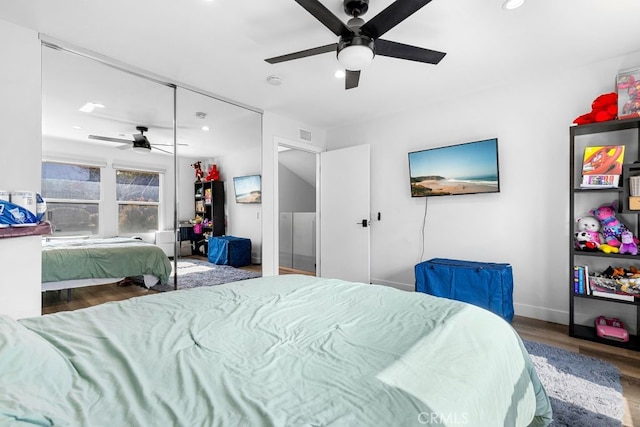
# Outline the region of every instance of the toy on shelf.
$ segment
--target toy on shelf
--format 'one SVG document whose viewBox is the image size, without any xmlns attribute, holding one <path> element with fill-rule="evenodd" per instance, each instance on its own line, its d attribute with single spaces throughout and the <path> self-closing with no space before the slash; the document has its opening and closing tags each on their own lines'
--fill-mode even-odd
<svg viewBox="0 0 640 427">
<path fill-rule="evenodd" d="M 637 245 L 634 241 L 633 234 L 629 231 L 625 231 L 621 233 L 621 244 L 619 250 L 619 254 L 623 254 L 627 253 L 633 255 L 638 255 L 638 249 Z"/>
<path fill-rule="evenodd" d="M 593 101 L 591 106 L 592 108 L 591 112 L 582 115 L 574 119 L 573 123 L 579 125 L 597 122 L 602 122 L 616 119 L 618 112 L 618 97 L 617 93 L 613 92 L 600 95 Z"/>
<path fill-rule="evenodd" d="M 611 203 L 600 206 L 589 213 L 599 220 L 601 224 L 604 237 L 604 243 L 614 247 L 620 247 L 621 241 L 622 233 L 626 231 L 631 232 L 628 228 L 617 219 L 615 203 Z M 638 239 L 632 235 L 633 243 L 638 244 Z"/>
<path fill-rule="evenodd" d="M 600 244 L 593 240 L 593 236 L 588 233 L 589 232 L 583 231 L 577 231 L 574 233 L 575 241 L 575 247 L 580 250 L 587 251 L 596 251 L 600 248 Z"/>
<path fill-rule="evenodd" d="M 621 119 L 640 116 L 640 80 L 636 79 L 636 75 L 632 72 L 619 74 L 617 81 L 618 94 L 622 94 L 618 104 L 623 104 L 619 115 Z"/>
<path fill-rule="evenodd" d="M 201 160 L 190 165 L 195 169 L 196 181 L 197 182 L 201 182 L 203 181 L 204 173 L 201 167 Z"/>
<path fill-rule="evenodd" d="M 583 232 L 587 233 L 590 237 L 590 241 L 598 248 L 604 242 L 600 231 L 601 227 L 600 221 L 596 218 L 592 216 L 584 216 L 576 219 L 577 229 L 578 232 Z M 585 240 L 582 237 L 581 240 Z M 576 242 L 577 244 L 577 237 Z"/>
<path fill-rule="evenodd" d="M 205 179 L 205 181 L 216 181 L 220 179 L 220 174 L 216 164 L 212 165 Z"/>
<path fill-rule="evenodd" d="M 608 318 L 604 316 L 598 316 L 595 320 L 595 326 L 597 335 L 602 338 L 623 342 L 628 342 L 629 338 L 629 333 L 625 328 L 623 322 L 616 318 Z"/>
</svg>

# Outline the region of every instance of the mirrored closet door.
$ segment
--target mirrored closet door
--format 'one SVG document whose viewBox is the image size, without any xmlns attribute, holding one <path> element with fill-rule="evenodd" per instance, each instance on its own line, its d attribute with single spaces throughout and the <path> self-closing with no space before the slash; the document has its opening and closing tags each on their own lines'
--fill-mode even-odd
<svg viewBox="0 0 640 427">
<path fill-rule="evenodd" d="M 128 256 L 117 260 L 110 255 L 96 265 L 70 256 L 57 257 L 57 263 L 52 263 L 48 252 L 51 247 L 100 245 L 104 248 L 127 244 L 125 238 L 161 247 L 165 259 L 153 260 L 160 266 L 142 265 L 142 275 L 145 287 L 153 286 L 153 276 L 160 277 L 168 284 L 171 279 L 171 262 L 168 257 L 174 257 L 176 188 L 174 126 L 175 87 L 139 75 L 68 50 L 55 49 L 43 43 L 42 52 L 42 195 L 47 204 L 47 220 L 52 224 L 52 235 L 43 240 L 43 290 L 61 290 L 115 282 L 136 272 L 128 261 L 136 258 L 137 264 L 144 264 L 143 257 Z"/>
</svg>

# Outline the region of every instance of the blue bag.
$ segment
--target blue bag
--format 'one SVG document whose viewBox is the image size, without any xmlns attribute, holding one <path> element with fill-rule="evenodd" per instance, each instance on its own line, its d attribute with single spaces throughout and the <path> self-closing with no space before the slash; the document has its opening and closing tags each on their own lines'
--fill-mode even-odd
<svg viewBox="0 0 640 427">
<path fill-rule="evenodd" d="M 514 316 L 513 301 L 513 280 L 511 264 L 501 263 L 488 263 L 437 258 L 421 262 L 415 266 L 416 286 L 416 291 L 469 303 L 487 309 L 511 322 Z"/>
<path fill-rule="evenodd" d="M 38 218 L 35 214 L 19 205 L 14 204 L 4 200 L 0 200 L 0 224 L 4 226 L 9 226 L 18 227 L 22 226 L 35 225 L 39 222 Z"/>
</svg>

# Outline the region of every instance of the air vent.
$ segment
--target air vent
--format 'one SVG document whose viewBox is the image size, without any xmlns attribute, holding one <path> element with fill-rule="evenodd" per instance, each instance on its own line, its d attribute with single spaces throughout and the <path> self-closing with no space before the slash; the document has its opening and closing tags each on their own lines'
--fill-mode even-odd
<svg viewBox="0 0 640 427">
<path fill-rule="evenodd" d="M 301 129 L 299 129 L 299 139 L 306 141 L 312 141 L 312 132 L 307 130 Z"/>
</svg>

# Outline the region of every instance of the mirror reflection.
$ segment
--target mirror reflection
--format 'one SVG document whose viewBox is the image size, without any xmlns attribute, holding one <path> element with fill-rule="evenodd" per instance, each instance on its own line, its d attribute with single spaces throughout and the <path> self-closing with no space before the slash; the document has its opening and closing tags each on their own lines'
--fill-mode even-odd
<svg viewBox="0 0 640 427">
<path fill-rule="evenodd" d="M 260 204 L 235 205 L 233 176 L 260 174 L 261 114 L 209 96 L 132 73 L 75 53 L 42 46 L 43 132 L 42 195 L 47 204 L 47 219 L 52 225 L 52 235 L 43 238 L 43 313 L 77 308 L 155 291 L 168 291 L 177 288 L 215 284 L 217 279 L 205 275 L 187 281 L 188 270 L 180 267 L 182 262 L 201 262 L 208 266 L 219 265 L 209 261 L 209 239 L 233 236 L 249 242 L 248 264 L 239 266 L 256 275 L 260 274 L 261 247 Z M 200 165 L 203 174 L 197 177 L 194 165 Z M 88 292 L 101 297 L 87 302 Z M 83 253 L 84 261 L 72 257 Z"/>
</svg>

